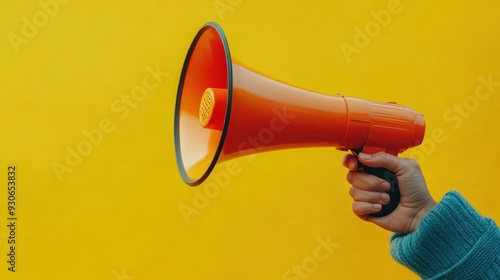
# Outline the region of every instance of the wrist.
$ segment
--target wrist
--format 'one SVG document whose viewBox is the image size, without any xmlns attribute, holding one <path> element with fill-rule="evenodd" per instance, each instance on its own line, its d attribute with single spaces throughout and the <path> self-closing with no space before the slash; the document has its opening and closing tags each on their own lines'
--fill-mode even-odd
<svg viewBox="0 0 500 280">
<path fill-rule="evenodd" d="M 413 232 L 417 230 L 419 225 L 421 221 L 437 204 L 432 197 L 429 197 L 429 198 L 422 208 L 418 211 L 414 217 L 410 227 L 410 232 Z"/>
</svg>

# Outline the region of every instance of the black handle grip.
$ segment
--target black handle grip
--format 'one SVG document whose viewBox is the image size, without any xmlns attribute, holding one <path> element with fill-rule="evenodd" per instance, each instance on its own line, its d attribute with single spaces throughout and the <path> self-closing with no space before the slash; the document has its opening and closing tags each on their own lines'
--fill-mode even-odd
<svg viewBox="0 0 500 280">
<path fill-rule="evenodd" d="M 398 182 L 396 175 L 392 172 L 384 168 L 376 168 L 367 166 L 358 161 L 358 166 L 363 169 L 365 173 L 377 176 L 379 178 L 386 180 L 390 184 L 391 188 L 387 193 L 390 197 L 390 201 L 387 205 L 382 205 L 382 210 L 377 213 L 370 214 L 370 216 L 375 217 L 382 217 L 388 215 L 394 211 L 399 204 L 401 196 L 400 193 Z"/>
</svg>

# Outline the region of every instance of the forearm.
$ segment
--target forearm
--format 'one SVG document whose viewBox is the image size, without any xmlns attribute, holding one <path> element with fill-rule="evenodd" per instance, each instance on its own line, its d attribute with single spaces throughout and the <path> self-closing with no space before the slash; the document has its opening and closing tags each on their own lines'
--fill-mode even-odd
<svg viewBox="0 0 500 280">
<path fill-rule="evenodd" d="M 423 219 L 415 232 L 408 234 L 394 234 L 391 240 L 391 253 L 395 259 L 425 279 L 500 279 L 500 232 L 494 221 L 478 214 L 463 197 L 456 192 L 449 192 L 433 210 Z"/>
</svg>

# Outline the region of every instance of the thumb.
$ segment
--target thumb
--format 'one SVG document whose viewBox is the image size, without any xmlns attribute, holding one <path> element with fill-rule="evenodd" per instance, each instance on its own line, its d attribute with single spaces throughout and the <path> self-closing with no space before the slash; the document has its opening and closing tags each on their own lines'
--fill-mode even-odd
<svg viewBox="0 0 500 280">
<path fill-rule="evenodd" d="M 401 165 L 401 161 L 402 159 L 392 155 L 383 152 L 379 152 L 374 154 L 359 153 L 358 158 L 362 164 L 371 167 L 382 167 L 394 173 L 395 173 Z"/>
</svg>

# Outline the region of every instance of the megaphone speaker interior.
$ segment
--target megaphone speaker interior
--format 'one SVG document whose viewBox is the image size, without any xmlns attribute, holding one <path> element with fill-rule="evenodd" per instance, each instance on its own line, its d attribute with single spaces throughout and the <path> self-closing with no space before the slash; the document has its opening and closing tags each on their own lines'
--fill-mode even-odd
<svg viewBox="0 0 500 280">
<path fill-rule="evenodd" d="M 189 49 L 183 67 L 178 88 L 174 122 L 175 149 L 178 168 L 182 178 L 188 184 L 195 187 L 206 179 L 217 163 L 254 153 L 293 148 L 318 147 L 331 147 L 347 151 L 371 153 L 382 151 L 395 155 L 422 142 L 425 130 L 424 116 L 407 107 L 392 103 L 382 103 L 338 95 L 329 95 L 303 89 L 279 82 L 248 68 L 231 57 L 228 43 L 222 29 L 218 24 L 211 22 L 203 26 L 196 35 Z M 386 172 L 379 170 L 370 170 L 366 167 L 368 171 L 391 182 Z M 399 204 L 399 193 L 391 193 L 391 203 Z"/>
</svg>

